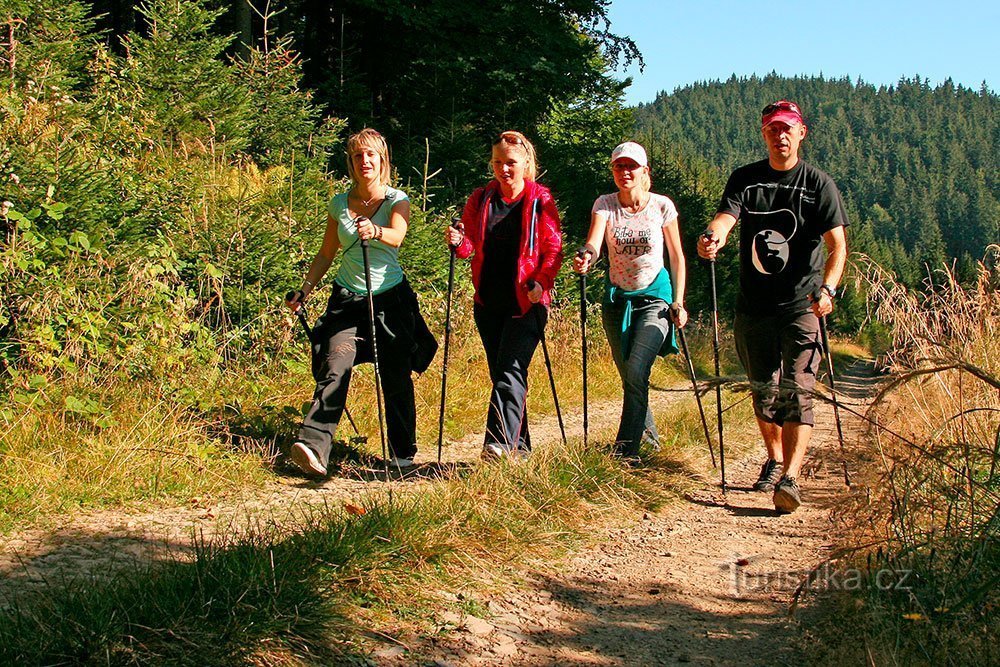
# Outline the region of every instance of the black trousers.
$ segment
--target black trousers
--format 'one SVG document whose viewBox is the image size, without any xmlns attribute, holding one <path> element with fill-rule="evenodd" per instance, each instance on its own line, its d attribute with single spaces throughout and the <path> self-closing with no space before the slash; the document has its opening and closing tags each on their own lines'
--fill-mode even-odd
<svg viewBox="0 0 1000 667">
<path fill-rule="evenodd" d="M 528 371 L 533 354 L 541 339 L 548 314 L 544 306 L 535 303 L 522 318 L 496 312 L 477 303 L 474 308 L 474 317 L 485 351 L 492 384 L 484 444 L 495 444 L 508 451 L 519 449 L 527 450 L 531 449 L 526 406 Z"/>
<path fill-rule="evenodd" d="M 343 288 L 335 288 L 328 311 L 314 329 L 313 352 L 313 374 L 317 384 L 310 407 L 300 427 L 297 439 L 311 448 L 325 466 L 328 462 L 335 433 L 344 411 L 354 365 L 372 360 L 367 304 L 363 295 L 356 295 Z M 384 329 L 379 318 L 376 328 L 379 359 L 379 375 L 382 387 L 389 450 L 393 457 L 412 458 L 416 452 L 416 416 L 411 363 L 411 346 L 413 338 L 412 317 L 400 323 L 400 311 L 392 313 L 396 331 L 390 336 Z M 376 319 L 384 315 L 380 310 L 391 307 L 398 308 L 395 299 L 389 298 L 376 299 Z M 377 397 L 373 395 L 365 399 L 375 403 Z"/>
</svg>

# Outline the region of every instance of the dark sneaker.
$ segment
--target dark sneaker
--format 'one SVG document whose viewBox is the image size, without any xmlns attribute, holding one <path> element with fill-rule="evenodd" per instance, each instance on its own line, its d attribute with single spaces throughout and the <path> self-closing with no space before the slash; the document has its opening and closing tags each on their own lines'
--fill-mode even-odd
<svg viewBox="0 0 1000 667">
<path fill-rule="evenodd" d="M 493 443 L 485 443 L 481 455 L 481 460 L 489 462 L 494 461 L 498 461 L 508 453 L 499 444 Z"/>
<path fill-rule="evenodd" d="M 318 457 L 312 449 L 303 443 L 299 442 L 295 442 L 292 446 L 289 455 L 289 457 L 296 466 L 306 474 L 316 476 L 325 476 L 327 472 L 326 467 L 322 465 Z"/>
<path fill-rule="evenodd" d="M 509 460 L 516 462 L 521 461 L 525 461 L 529 458 L 531 454 L 531 450 L 529 449 L 519 447 L 512 450 L 508 453 Z"/>
<path fill-rule="evenodd" d="M 774 492 L 775 486 L 781 477 L 782 464 L 774 459 L 769 458 L 762 466 L 760 474 L 756 482 L 753 486 L 753 490 L 760 492 Z"/>
<path fill-rule="evenodd" d="M 790 513 L 795 511 L 801 504 L 801 497 L 799 487 L 795 478 L 786 477 L 782 477 L 775 487 L 773 498 L 773 502 L 777 511 L 785 513 Z"/>
</svg>

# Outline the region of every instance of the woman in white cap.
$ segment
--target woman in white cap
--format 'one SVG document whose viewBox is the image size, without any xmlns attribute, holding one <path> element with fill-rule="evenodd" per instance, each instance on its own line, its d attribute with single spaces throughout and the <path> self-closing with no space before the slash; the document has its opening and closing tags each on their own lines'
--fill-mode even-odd
<svg viewBox="0 0 1000 667">
<path fill-rule="evenodd" d="M 686 266 L 681 244 L 676 206 L 668 197 L 651 192 L 650 170 L 644 147 L 634 142 L 625 142 L 614 148 L 611 157 L 611 168 L 617 192 L 601 196 L 594 203 L 587 241 L 574 260 L 574 271 L 585 274 L 599 255 L 602 245 L 606 240 L 609 259 L 605 294 L 602 304 L 602 318 L 614 360 L 621 376 L 624 395 L 622 413 L 615 446 L 618 454 L 630 457 L 637 456 L 644 438 L 656 445 L 659 437 L 648 405 L 650 371 L 657 356 L 677 351 L 672 327 L 685 325 L 687 318 L 684 302 Z"/>
</svg>

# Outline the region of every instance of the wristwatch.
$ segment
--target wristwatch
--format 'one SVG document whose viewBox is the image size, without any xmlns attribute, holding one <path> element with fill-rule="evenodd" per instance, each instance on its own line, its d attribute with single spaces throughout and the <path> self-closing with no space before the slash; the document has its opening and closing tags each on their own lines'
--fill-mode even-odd
<svg viewBox="0 0 1000 667">
<path fill-rule="evenodd" d="M 824 284 L 819 288 L 826 293 L 831 299 L 836 298 L 837 294 L 836 287 L 829 284 Z"/>
</svg>

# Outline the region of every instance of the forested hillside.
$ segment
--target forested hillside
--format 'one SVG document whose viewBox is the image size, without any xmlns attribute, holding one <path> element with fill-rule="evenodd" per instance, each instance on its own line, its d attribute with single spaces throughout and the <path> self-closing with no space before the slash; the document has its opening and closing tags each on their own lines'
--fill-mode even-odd
<svg viewBox="0 0 1000 667">
<path fill-rule="evenodd" d="M 959 273 L 965 279 L 971 278 L 988 244 L 1000 242 L 1000 98 L 985 85 L 977 91 L 947 82 L 934 88 L 918 77 L 900 80 L 895 86 L 874 86 L 845 79 L 829 80 L 819 77 L 788 78 L 774 75 L 695 84 L 659 95 L 655 101 L 636 110 L 639 133 L 667 154 L 688 162 L 704 162 L 717 174 L 725 174 L 740 164 L 766 157 L 759 131 L 759 113 L 766 104 L 785 97 L 801 104 L 810 132 L 803 145 L 803 155 L 835 178 L 842 190 L 853 225 L 850 235 L 852 249 L 870 254 L 913 286 L 934 270 L 957 257 Z"/>
</svg>

